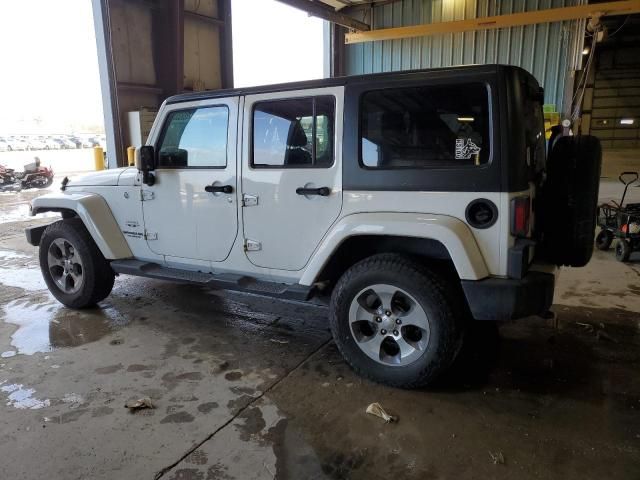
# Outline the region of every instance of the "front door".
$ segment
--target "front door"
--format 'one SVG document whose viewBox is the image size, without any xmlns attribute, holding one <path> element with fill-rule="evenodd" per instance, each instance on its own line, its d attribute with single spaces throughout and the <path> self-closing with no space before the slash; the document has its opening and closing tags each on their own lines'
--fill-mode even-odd
<svg viewBox="0 0 640 480">
<path fill-rule="evenodd" d="M 247 257 L 256 266 L 276 269 L 296 271 L 304 268 L 316 248 L 334 221 L 338 218 L 342 206 L 341 161 L 342 107 L 343 87 L 254 95 L 245 97 L 244 118 L 245 139 L 243 153 L 242 191 L 244 196 L 243 221 Z"/>
<path fill-rule="evenodd" d="M 235 241 L 238 229 L 237 209 L 236 134 L 238 98 L 177 105 L 168 109 L 155 143 L 157 158 L 154 186 L 143 186 L 143 208 L 146 234 L 149 247 L 154 252 L 166 256 L 168 261 L 189 263 L 189 260 L 220 262 L 227 258 Z"/>
</svg>

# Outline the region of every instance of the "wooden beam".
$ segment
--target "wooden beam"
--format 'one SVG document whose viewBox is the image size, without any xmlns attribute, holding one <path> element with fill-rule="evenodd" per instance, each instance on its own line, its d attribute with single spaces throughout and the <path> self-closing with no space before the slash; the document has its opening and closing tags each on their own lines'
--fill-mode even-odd
<svg viewBox="0 0 640 480">
<path fill-rule="evenodd" d="M 628 0 L 550 9 L 471 19 L 393 28 L 388 28 L 363 32 L 347 33 L 345 37 L 345 43 L 349 44 L 373 41 L 397 39 L 480 30 L 495 29 L 551 22 L 604 16 L 609 15 L 624 15 L 640 12 L 640 0 Z"/>
<path fill-rule="evenodd" d="M 184 17 L 193 19 L 201 21 L 205 23 L 211 24 L 216 26 L 223 27 L 225 26 L 225 22 L 221 19 L 200 14 L 196 12 L 185 10 L 184 13 Z"/>
<path fill-rule="evenodd" d="M 308 14 L 334 23 L 354 30 L 363 31 L 370 31 L 370 26 L 369 25 L 337 11 L 328 5 L 310 0 L 277 0 L 280 2 L 288 5 L 294 8 L 304 11 Z"/>
</svg>

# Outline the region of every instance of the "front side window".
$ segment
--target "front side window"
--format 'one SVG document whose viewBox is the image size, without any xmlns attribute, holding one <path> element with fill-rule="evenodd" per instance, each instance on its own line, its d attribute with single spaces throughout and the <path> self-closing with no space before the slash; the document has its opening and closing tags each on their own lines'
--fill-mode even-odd
<svg viewBox="0 0 640 480">
<path fill-rule="evenodd" d="M 310 167 L 327 168 L 333 164 L 334 102 L 333 96 L 312 97 L 260 102 L 255 105 L 253 113 L 253 153 L 252 166 L 260 168 L 301 168 Z"/>
<path fill-rule="evenodd" d="M 370 168 L 443 168 L 480 165 L 488 162 L 490 155 L 488 90 L 483 83 L 461 85 L 412 87 L 367 91 L 361 98 L 360 147 L 361 165 Z"/>
<path fill-rule="evenodd" d="M 227 160 L 227 141 L 228 119 L 229 114 L 226 105 L 175 111 L 169 113 L 165 122 L 165 128 L 158 153 L 158 166 L 173 168 L 225 168 Z"/>
</svg>

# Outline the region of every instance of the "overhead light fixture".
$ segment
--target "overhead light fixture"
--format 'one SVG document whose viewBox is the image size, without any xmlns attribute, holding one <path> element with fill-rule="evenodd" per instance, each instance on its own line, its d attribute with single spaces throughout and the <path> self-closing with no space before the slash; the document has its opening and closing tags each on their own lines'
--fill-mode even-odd
<svg viewBox="0 0 640 480">
<path fill-rule="evenodd" d="M 588 55 L 590 53 L 590 49 L 589 47 L 585 47 L 582 52 L 583 55 Z"/>
<path fill-rule="evenodd" d="M 620 124 L 623 125 L 633 125 L 634 123 L 634 119 L 630 118 L 624 118 L 620 120 Z"/>
<path fill-rule="evenodd" d="M 474 122 L 475 120 L 475 118 L 473 117 L 459 117 L 456 119 L 460 122 Z"/>
</svg>

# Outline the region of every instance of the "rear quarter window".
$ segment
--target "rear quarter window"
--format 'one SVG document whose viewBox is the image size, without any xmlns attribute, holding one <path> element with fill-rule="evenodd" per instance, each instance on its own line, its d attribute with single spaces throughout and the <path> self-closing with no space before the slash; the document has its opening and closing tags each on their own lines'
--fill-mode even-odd
<svg viewBox="0 0 640 480">
<path fill-rule="evenodd" d="M 360 165 L 370 169 L 418 169 L 472 167 L 487 164 L 490 160 L 489 98 L 487 85 L 481 83 L 393 88 L 367 91 L 362 95 L 360 103 Z"/>
</svg>

